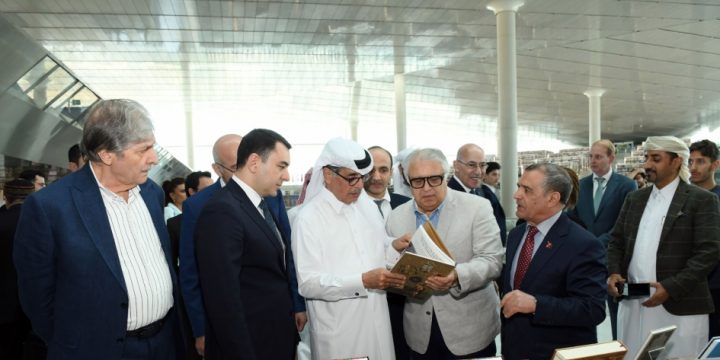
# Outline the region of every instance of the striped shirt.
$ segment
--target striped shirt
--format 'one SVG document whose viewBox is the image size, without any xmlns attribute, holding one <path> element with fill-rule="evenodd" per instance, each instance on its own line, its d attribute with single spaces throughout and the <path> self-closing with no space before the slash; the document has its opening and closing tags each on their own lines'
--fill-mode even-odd
<svg viewBox="0 0 720 360">
<path fill-rule="evenodd" d="M 172 282 L 167 262 L 160 241 L 158 234 L 148 209 L 140 194 L 140 187 L 136 186 L 128 191 L 128 202 L 121 197 L 106 188 L 98 181 L 100 191 L 106 210 L 113 236 L 128 294 L 128 309 L 127 330 L 134 330 L 163 318 L 173 305 Z"/>
</svg>

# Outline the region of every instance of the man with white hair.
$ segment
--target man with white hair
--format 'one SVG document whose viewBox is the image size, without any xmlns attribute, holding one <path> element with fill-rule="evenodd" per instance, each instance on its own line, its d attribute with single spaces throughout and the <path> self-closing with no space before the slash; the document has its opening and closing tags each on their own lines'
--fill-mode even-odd
<svg viewBox="0 0 720 360">
<path fill-rule="evenodd" d="M 368 357 L 372 359 L 395 359 L 387 304 L 384 289 L 391 286 L 398 287 L 403 286 L 405 278 L 386 269 L 386 259 L 397 257 L 397 251 L 409 245 L 409 236 L 404 236 L 392 242 L 392 248 L 377 215 L 378 210 L 373 202 L 357 201 L 373 167 L 372 156 L 356 142 L 336 137 L 326 144 L 314 167 L 304 203 L 293 222 L 292 245 L 298 277 L 299 292 L 307 300 L 313 358 L 322 359 L 355 358 Z"/>
<path fill-rule="evenodd" d="M 627 358 L 633 358 L 650 331 L 665 326 L 678 325 L 668 344 L 666 357 L 694 357 L 706 342 L 708 333 L 708 314 L 714 311 L 713 303 L 708 286 L 707 276 L 718 261 L 720 242 L 720 211 L 717 197 L 712 193 L 688 184 L 688 148 L 680 139 L 670 136 L 648 137 L 645 146 L 646 151 L 645 172 L 654 185 L 631 193 L 627 197 L 610 237 L 608 253 L 608 292 L 615 297 L 620 296 L 619 289 L 629 283 L 649 283 L 651 296 L 638 299 L 625 299 L 620 304 L 618 319 L 618 338 L 628 346 Z"/>
</svg>

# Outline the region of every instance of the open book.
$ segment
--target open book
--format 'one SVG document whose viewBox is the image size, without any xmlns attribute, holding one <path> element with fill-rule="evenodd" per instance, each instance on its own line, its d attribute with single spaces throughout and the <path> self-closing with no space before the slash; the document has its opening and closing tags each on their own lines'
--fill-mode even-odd
<svg viewBox="0 0 720 360">
<path fill-rule="evenodd" d="M 584 360 L 622 360 L 627 352 L 627 349 L 623 343 L 619 341 L 613 341 L 609 342 L 585 345 L 556 349 L 553 360 L 567 360 L 571 359 Z"/>
<path fill-rule="evenodd" d="M 407 279 L 404 288 L 400 289 L 394 288 L 388 288 L 387 291 L 395 292 L 410 297 L 421 299 L 427 298 L 431 295 L 433 290 L 425 285 L 425 281 L 428 277 L 433 275 L 446 276 L 452 272 L 455 267 L 455 262 L 447 249 L 429 221 L 418 228 L 411 239 L 411 244 L 402 254 L 402 255 L 391 271 L 405 275 Z"/>
</svg>

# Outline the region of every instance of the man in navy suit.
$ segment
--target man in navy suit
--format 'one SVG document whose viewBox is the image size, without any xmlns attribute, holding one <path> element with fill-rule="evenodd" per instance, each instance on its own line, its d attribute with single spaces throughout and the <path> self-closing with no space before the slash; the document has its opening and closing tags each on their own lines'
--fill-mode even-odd
<svg viewBox="0 0 720 360">
<path fill-rule="evenodd" d="M 195 339 L 195 347 L 199 355 L 204 355 L 205 339 L 205 310 L 203 302 L 195 254 L 195 242 L 194 237 L 198 217 L 201 211 L 211 197 L 228 183 L 236 170 L 237 152 L 242 139 L 241 135 L 231 134 L 221 136 L 215 143 L 212 152 L 214 161 L 212 168 L 219 177 L 218 181 L 189 198 L 183 204 L 183 215 L 180 244 L 180 282 L 185 304 L 186 311 L 190 320 L 193 335 Z M 298 332 L 302 331 L 307 321 L 305 301 L 298 293 L 294 262 L 291 256 L 288 266 L 288 275 L 290 276 L 293 299 L 293 309 Z M 279 189 L 276 196 L 267 196 L 265 200 L 273 214 L 279 222 L 279 227 L 285 239 L 290 239 L 290 226 L 281 191 Z"/>
<path fill-rule="evenodd" d="M 279 134 L 267 129 L 255 129 L 244 137 L 238 149 L 236 171 L 225 187 L 212 196 L 200 213 L 195 234 L 197 262 L 206 317 L 205 357 L 210 360 L 243 358 L 248 359 L 293 359 L 297 342 L 297 331 L 293 314 L 293 305 L 288 265 L 292 256 L 289 250 L 289 239 L 285 239 L 263 197 L 275 195 L 284 181 L 289 180 L 290 144 Z"/>
<path fill-rule="evenodd" d="M 454 175 L 448 182 L 448 187 L 454 190 L 472 193 L 481 196 L 489 201 L 493 209 L 493 213 L 496 219 L 500 232 L 501 241 L 504 247 L 506 243 L 507 232 L 506 227 L 506 217 L 497 197 L 491 189 L 486 185 L 482 181 L 487 164 L 485 161 L 485 154 L 483 149 L 477 145 L 473 144 L 465 144 L 458 149 L 456 159 L 453 163 Z"/>
<path fill-rule="evenodd" d="M 606 139 L 601 139 L 592 144 L 589 156 L 592 174 L 580 179 L 579 194 L 577 205 L 572 211 L 575 217 L 581 220 L 587 230 L 594 234 L 603 244 L 607 248 L 611 229 L 615 224 L 626 197 L 630 192 L 637 190 L 637 184 L 631 179 L 621 174 L 612 171 L 611 166 L 615 159 L 615 148 L 612 142 Z M 607 301 L 610 312 L 611 328 L 613 339 L 617 339 L 617 319 L 618 305 L 616 300 L 609 296 Z"/>
<path fill-rule="evenodd" d="M 130 100 L 103 100 L 88 111 L 82 137 L 83 151 L 89 159 L 88 165 L 29 197 L 25 201 L 15 237 L 14 258 L 17 269 L 21 303 L 31 321 L 33 330 L 48 346 L 48 359 L 176 359 L 176 316 L 173 310 L 176 277 L 171 268 L 169 240 L 163 217 L 163 191 L 147 177 L 150 168 L 158 162 L 154 148 L 155 140 L 151 121 L 146 110 L 139 104 Z"/>
<path fill-rule="evenodd" d="M 563 169 L 553 164 L 535 164 L 526 168 L 518 184 L 518 189 L 514 195 L 517 205 L 517 216 L 527 222 L 512 230 L 508 237 L 505 265 L 502 274 L 502 352 L 505 359 L 550 359 L 555 349 L 597 342 L 596 327 L 605 317 L 605 280 L 607 273 L 605 262 L 606 252 L 602 244 L 590 233 L 569 219 L 562 211 L 570 195 L 572 184 L 569 176 Z"/>
</svg>

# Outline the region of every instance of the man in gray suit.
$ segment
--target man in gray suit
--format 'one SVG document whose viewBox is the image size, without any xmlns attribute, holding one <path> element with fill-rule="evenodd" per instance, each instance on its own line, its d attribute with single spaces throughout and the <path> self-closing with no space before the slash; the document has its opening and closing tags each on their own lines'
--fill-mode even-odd
<svg viewBox="0 0 720 360">
<path fill-rule="evenodd" d="M 413 359 L 459 359 L 492 356 L 496 354 L 494 339 L 500 330 L 499 299 L 492 282 L 500 273 L 504 253 L 497 224 L 490 203 L 484 198 L 460 191 L 448 191 L 447 181 L 450 175 L 450 166 L 441 151 L 436 149 L 418 149 L 406 159 L 408 181 L 411 187 L 414 200 L 401 205 L 392 211 L 387 222 L 387 232 L 394 237 L 413 232 L 426 221 L 430 220 L 457 263 L 455 271 L 445 277 L 435 276 L 428 278 L 426 285 L 434 290 L 434 294 L 426 300 L 407 299 L 404 312 L 404 329 L 407 342 L 413 353 Z"/>
<path fill-rule="evenodd" d="M 608 252 L 608 293 L 617 297 L 620 289 L 627 283 L 648 283 L 651 288 L 649 296 L 638 299 L 626 299 L 621 302 L 618 317 L 618 338 L 626 344 L 629 350 L 626 356 L 631 359 L 649 332 L 656 328 L 672 325 L 678 325 L 667 346 L 667 357 L 694 357 L 706 343 L 708 331 L 708 316 L 714 309 L 706 277 L 718 261 L 720 243 L 720 213 L 718 199 L 713 193 L 688 184 L 689 173 L 687 163 L 689 155 L 688 147 L 681 140 L 671 136 L 648 137 L 645 145 L 646 155 L 645 168 L 648 178 L 654 185 L 628 194 L 616 224 L 611 233 Z"/>
</svg>

